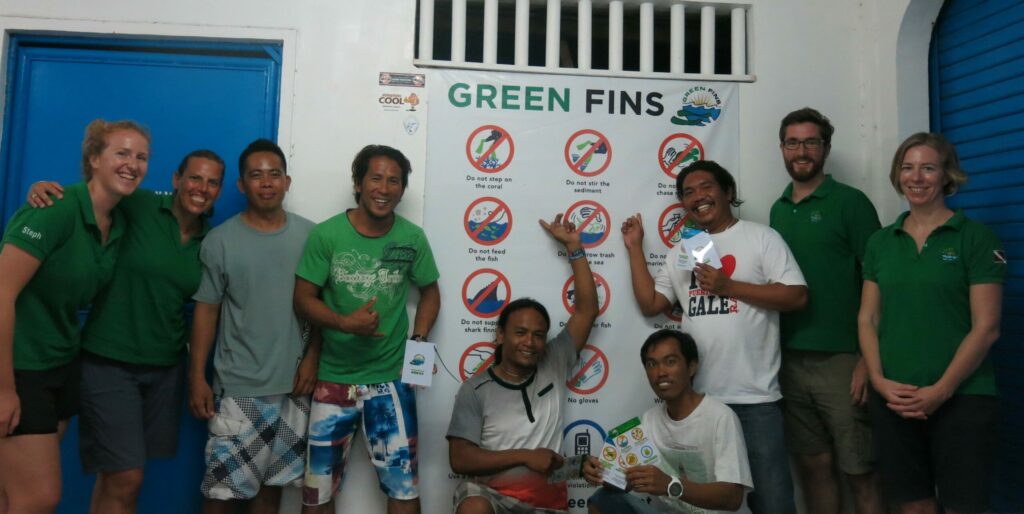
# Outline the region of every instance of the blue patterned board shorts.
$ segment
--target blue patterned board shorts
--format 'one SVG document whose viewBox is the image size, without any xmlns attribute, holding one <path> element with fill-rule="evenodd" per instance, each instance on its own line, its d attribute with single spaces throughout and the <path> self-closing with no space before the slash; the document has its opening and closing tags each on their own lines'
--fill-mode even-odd
<svg viewBox="0 0 1024 514">
<path fill-rule="evenodd" d="M 254 498 L 262 485 L 275 486 L 301 486 L 307 442 L 306 434 L 310 408 L 309 397 L 294 397 L 288 394 L 255 397 L 216 397 L 216 415 L 208 422 L 209 436 L 205 453 L 206 470 L 201 487 L 202 494 L 207 498 L 221 500 L 239 500 Z"/>
<path fill-rule="evenodd" d="M 330 501 L 340 488 L 353 437 L 361 423 L 366 438 L 370 459 L 377 471 L 380 488 L 390 499 L 407 500 L 418 498 L 417 429 L 415 394 L 413 388 L 397 380 L 392 382 L 368 385 L 351 385 L 320 381 L 315 389 L 311 411 L 305 482 L 302 501 L 306 505 L 321 505 Z"/>
</svg>

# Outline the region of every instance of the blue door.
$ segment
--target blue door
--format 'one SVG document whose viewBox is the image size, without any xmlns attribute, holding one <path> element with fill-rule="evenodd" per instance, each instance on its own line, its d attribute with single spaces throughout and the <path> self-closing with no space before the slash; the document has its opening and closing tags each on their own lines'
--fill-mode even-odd
<svg viewBox="0 0 1024 514">
<path fill-rule="evenodd" d="M 990 352 L 999 389 L 1000 424 L 998 433 L 996 477 L 993 487 L 993 512 L 1024 512 L 1024 341 L 1024 140 L 1020 135 L 1024 127 L 1024 4 L 1017 0 L 946 0 L 934 29 L 931 53 L 931 110 L 932 130 L 943 133 L 956 146 L 969 182 L 948 202 L 951 206 L 963 209 L 970 218 L 983 222 L 994 230 L 1003 242 L 1009 258 L 1010 277 L 1004 288 L 1001 336 Z"/>
<path fill-rule="evenodd" d="M 280 81 L 280 46 L 272 44 L 213 44 L 202 42 L 48 37 L 17 35 L 11 37 L 0 171 L 0 213 L 4 225 L 23 202 L 30 184 L 40 179 L 56 180 L 67 185 L 81 180 L 81 142 L 85 125 L 94 118 L 137 120 L 150 128 L 153 138 L 149 171 L 142 187 L 160 191 L 171 191 L 171 175 L 184 154 L 197 148 L 210 148 L 226 160 L 225 185 L 216 206 L 214 220 L 217 224 L 244 207 L 244 200 L 233 183 L 237 177 L 237 158 L 247 143 L 260 136 L 276 140 Z M 138 511 L 149 513 L 177 513 L 198 512 L 205 426 L 191 418 L 183 407 L 177 459 L 166 461 L 152 461 L 148 464 Z M 87 513 L 94 477 L 82 475 L 78 455 L 77 423 L 73 423 L 62 444 L 63 496 L 58 513 Z"/>
</svg>

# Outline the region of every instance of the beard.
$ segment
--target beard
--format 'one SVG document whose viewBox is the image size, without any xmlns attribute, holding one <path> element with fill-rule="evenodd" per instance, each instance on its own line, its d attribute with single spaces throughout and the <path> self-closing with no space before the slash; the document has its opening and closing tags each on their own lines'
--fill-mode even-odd
<svg viewBox="0 0 1024 514">
<path fill-rule="evenodd" d="M 819 161 L 811 159 L 813 166 L 808 170 L 804 171 L 802 170 L 797 172 L 795 164 L 796 159 L 785 160 L 785 166 L 792 179 L 798 182 L 807 182 L 812 180 L 823 173 L 824 163 L 825 163 L 824 158 Z"/>
</svg>

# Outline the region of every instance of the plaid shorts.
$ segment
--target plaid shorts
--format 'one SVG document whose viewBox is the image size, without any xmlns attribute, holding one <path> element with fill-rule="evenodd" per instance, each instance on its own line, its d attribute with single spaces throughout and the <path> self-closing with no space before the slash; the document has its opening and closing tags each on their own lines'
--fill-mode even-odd
<svg viewBox="0 0 1024 514">
<path fill-rule="evenodd" d="M 206 471 L 201 487 L 202 494 L 207 498 L 221 500 L 250 499 L 256 496 L 261 485 L 276 486 L 301 486 L 307 441 L 306 436 L 309 414 L 309 398 L 284 394 L 258 397 L 216 397 L 216 413 L 208 424 L 210 433 L 205 452 Z"/>
<path fill-rule="evenodd" d="M 539 508 L 515 498 L 503 495 L 495 490 L 485 485 L 470 481 L 463 481 L 455 489 L 453 500 L 453 506 L 456 511 L 461 502 L 470 497 L 481 497 L 489 502 L 495 514 L 529 514 L 533 513 L 550 514 L 564 514 L 569 511 Z"/>
</svg>

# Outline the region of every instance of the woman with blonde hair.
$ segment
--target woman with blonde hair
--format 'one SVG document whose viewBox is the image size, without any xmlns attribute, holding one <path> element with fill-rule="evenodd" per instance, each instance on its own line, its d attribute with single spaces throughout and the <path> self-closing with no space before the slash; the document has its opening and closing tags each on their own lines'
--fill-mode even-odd
<svg viewBox="0 0 1024 514">
<path fill-rule="evenodd" d="M 1007 260 L 999 240 L 989 228 L 946 206 L 946 201 L 966 180 L 953 145 L 939 134 L 917 133 L 906 140 L 895 153 L 890 174 L 891 183 L 909 204 L 909 210 L 868 239 L 864 260 L 864 279 L 859 321 L 860 345 L 874 391 L 869 402 L 884 494 L 903 513 L 936 513 L 940 504 L 946 513 L 984 512 L 988 510 L 996 414 L 996 387 L 991 363 L 985 357 L 999 333 L 1002 286 L 1007 273 Z"/>
<path fill-rule="evenodd" d="M 65 188 L 65 200 L 50 209 L 34 209 L 27 205 L 18 210 L 7 225 L 0 250 L 0 512 L 33 513 L 54 511 L 61 497 L 59 441 L 69 419 L 78 409 L 80 339 L 78 313 L 111 278 L 126 221 L 116 206 L 121 199 L 135 192 L 147 172 L 151 138 L 147 130 L 136 122 L 95 120 L 87 126 L 82 147 L 82 169 L 85 181 Z"/>
</svg>

